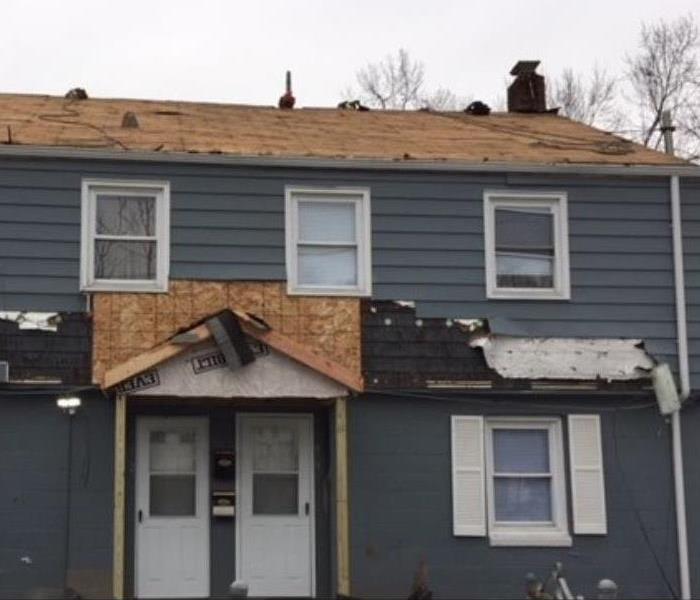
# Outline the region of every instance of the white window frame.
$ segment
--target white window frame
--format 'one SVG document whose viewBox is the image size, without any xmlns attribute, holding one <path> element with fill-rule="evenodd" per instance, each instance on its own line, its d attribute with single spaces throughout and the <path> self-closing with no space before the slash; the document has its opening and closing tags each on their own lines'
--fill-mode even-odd
<svg viewBox="0 0 700 600">
<path fill-rule="evenodd" d="M 370 189 L 366 188 L 336 187 L 323 188 L 292 186 L 285 186 L 285 214 L 287 289 L 288 294 L 293 295 L 360 296 L 372 296 L 371 253 Z M 299 211 L 298 205 L 300 195 L 304 202 L 322 202 L 355 203 L 355 243 L 357 247 L 357 286 L 320 285 L 303 285 L 298 282 Z M 320 242 L 316 245 L 334 246 L 337 244 Z"/>
<path fill-rule="evenodd" d="M 486 417 L 485 424 L 487 513 L 488 533 L 491 546 L 518 546 L 567 547 L 572 545 L 572 538 L 569 532 L 567 507 L 565 463 L 561 419 L 542 417 Z M 542 429 L 547 431 L 549 436 L 549 460 L 550 464 L 552 499 L 551 503 L 553 518 L 551 522 L 497 522 L 495 517 L 494 461 L 494 429 Z"/>
<path fill-rule="evenodd" d="M 81 290 L 86 292 L 101 291 L 146 292 L 164 292 L 168 291 L 170 252 L 170 187 L 167 181 L 149 181 L 98 179 L 83 179 L 81 188 L 82 192 L 81 219 Z M 114 240 L 135 241 L 156 241 L 156 278 L 152 280 L 112 279 L 99 279 L 95 277 L 94 252 L 96 239 L 105 237 L 96 235 L 97 194 L 108 193 L 123 196 L 156 196 L 155 236 L 114 236 Z"/>
<path fill-rule="evenodd" d="M 484 226 L 485 248 L 486 292 L 488 299 L 567 300 L 571 298 L 569 255 L 567 196 L 566 192 L 542 192 L 532 191 L 522 192 L 489 190 L 484 192 Z M 554 236 L 553 288 L 500 287 L 497 284 L 495 234 L 495 212 L 498 207 L 535 208 L 545 208 L 550 210 L 553 217 Z"/>
</svg>

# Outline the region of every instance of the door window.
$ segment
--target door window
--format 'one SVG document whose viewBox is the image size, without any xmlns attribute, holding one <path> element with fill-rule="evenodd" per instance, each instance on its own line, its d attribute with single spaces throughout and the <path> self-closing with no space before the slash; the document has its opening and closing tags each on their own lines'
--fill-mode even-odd
<svg viewBox="0 0 700 600">
<path fill-rule="evenodd" d="M 277 424 L 273 425 L 256 425 L 253 429 L 253 515 L 291 515 L 298 514 L 299 480 L 299 442 L 297 429 L 293 426 Z"/>
<path fill-rule="evenodd" d="M 150 450 L 149 467 L 150 498 L 149 503 L 149 513 L 151 517 L 196 516 L 196 432 L 192 430 L 171 431 L 155 430 L 150 432 L 149 446 Z"/>
</svg>

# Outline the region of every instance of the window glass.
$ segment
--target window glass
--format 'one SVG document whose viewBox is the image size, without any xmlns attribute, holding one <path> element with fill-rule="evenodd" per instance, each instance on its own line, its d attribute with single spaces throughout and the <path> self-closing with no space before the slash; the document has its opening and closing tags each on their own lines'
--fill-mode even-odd
<svg viewBox="0 0 700 600">
<path fill-rule="evenodd" d="M 299 201 L 298 205 L 299 231 L 299 242 L 324 242 L 341 243 L 355 245 L 356 241 L 355 204 L 345 202 Z"/>
<path fill-rule="evenodd" d="M 548 208 L 532 208 L 523 209 L 507 207 L 498 207 L 495 211 L 496 282 L 498 287 L 523 288 L 552 288 L 554 284 L 554 226 L 553 215 Z"/>
<path fill-rule="evenodd" d="M 357 248 L 299 245 L 298 250 L 298 283 L 302 285 L 335 286 L 354 286 L 358 283 L 357 260 Z"/>
<path fill-rule="evenodd" d="M 125 196 L 98 194 L 96 211 L 96 233 L 106 235 L 155 236 L 155 219 L 156 201 L 155 197 Z"/>
<path fill-rule="evenodd" d="M 192 431 L 177 431 L 155 430 L 150 432 L 149 443 L 150 492 L 149 509 L 151 516 L 195 516 L 196 468 L 196 433 Z"/>
<path fill-rule="evenodd" d="M 521 429 L 506 428 L 493 430 L 494 484 L 494 504 L 496 521 L 533 522 L 550 522 L 552 518 L 552 496 L 549 457 L 549 431 L 544 429 Z"/>
<path fill-rule="evenodd" d="M 151 280 L 156 278 L 157 262 L 157 246 L 156 242 L 104 240 L 97 239 L 95 243 L 94 260 L 94 276 L 98 279 L 116 279 Z"/>
<path fill-rule="evenodd" d="M 543 429 L 494 429 L 493 433 L 494 447 L 494 468 L 496 473 L 549 473 L 549 450 L 548 431 Z"/>
<path fill-rule="evenodd" d="M 294 425 L 261 425 L 253 428 L 253 514 L 298 514 L 299 444 L 298 431 Z"/>
<path fill-rule="evenodd" d="M 494 490 L 495 500 L 494 504 L 496 521 L 505 522 L 550 522 L 552 518 L 551 495 L 551 478 L 506 478 L 496 477 L 494 483 Z"/>
</svg>

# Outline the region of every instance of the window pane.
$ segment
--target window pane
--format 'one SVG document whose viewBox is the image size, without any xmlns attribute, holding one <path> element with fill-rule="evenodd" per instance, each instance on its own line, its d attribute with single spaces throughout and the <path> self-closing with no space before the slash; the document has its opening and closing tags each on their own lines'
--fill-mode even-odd
<svg viewBox="0 0 700 600">
<path fill-rule="evenodd" d="M 171 473 L 183 472 L 190 473 L 195 472 L 196 435 L 194 431 L 179 432 L 167 431 L 151 431 L 150 436 L 150 468 L 151 472 L 165 471 Z"/>
<path fill-rule="evenodd" d="M 554 284 L 553 254 L 517 253 L 519 254 L 497 252 L 496 257 L 497 283 L 498 287 L 522 287 L 551 288 Z"/>
<path fill-rule="evenodd" d="M 544 429 L 493 429 L 493 435 L 494 469 L 496 473 L 548 473 L 550 468 L 549 461 L 549 432 Z"/>
<path fill-rule="evenodd" d="M 531 208 L 521 209 L 500 207 L 495 210 L 495 237 L 497 250 L 505 249 L 514 250 L 522 249 L 531 250 L 553 249 L 553 216 L 550 210 L 546 208 Z"/>
<path fill-rule="evenodd" d="M 157 251 L 156 242 L 134 242 L 107 240 L 95 240 L 95 279 L 116 279 L 151 280 L 156 278 L 156 265 Z"/>
<path fill-rule="evenodd" d="M 521 521 L 525 522 L 544 521 L 552 521 L 551 494 L 551 478 L 500 478 L 496 477 L 494 481 L 495 503 L 495 515 L 496 521 Z"/>
<path fill-rule="evenodd" d="M 97 197 L 96 228 L 97 234 L 118 235 L 146 235 L 151 236 L 155 235 L 155 213 L 156 201 L 155 197 L 143 196 L 144 197 L 108 195 L 100 194 Z"/>
<path fill-rule="evenodd" d="M 300 201 L 298 205 L 299 231 L 299 242 L 333 242 L 354 244 L 356 240 L 355 229 L 355 203 L 331 202 L 306 202 Z"/>
<path fill-rule="evenodd" d="M 253 514 L 273 515 L 298 514 L 298 476 L 294 474 L 265 474 L 255 473 L 253 477 Z"/>
<path fill-rule="evenodd" d="M 298 246 L 298 284 L 303 285 L 349 286 L 358 286 L 357 263 L 357 251 L 356 247 L 350 248 L 316 247 L 310 246 Z"/>
<path fill-rule="evenodd" d="M 294 471 L 298 470 L 298 439 L 296 427 L 290 426 L 273 425 L 271 426 L 256 426 L 253 431 L 253 442 L 254 446 L 253 457 L 253 469 L 257 472 Z"/>
<path fill-rule="evenodd" d="M 195 475 L 150 475 L 150 505 L 149 510 L 151 516 L 195 516 Z"/>
</svg>

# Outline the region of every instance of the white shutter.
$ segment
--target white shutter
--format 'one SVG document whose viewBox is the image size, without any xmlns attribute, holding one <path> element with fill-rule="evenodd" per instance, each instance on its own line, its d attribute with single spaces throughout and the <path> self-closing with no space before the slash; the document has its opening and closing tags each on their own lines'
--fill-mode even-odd
<svg viewBox="0 0 700 600">
<path fill-rule="evenodd" d="M 452 416 L 452 471 L 453 505 L 453 530 L 455 536 L 486 536 L 485 486 L 484 473 L 484 447 L 483 418 L 476 416 Z"/>
<path fill-rule="evenodd" d="M 599 415 L 569 415 L 568 419 L 571 480 L 572 484 L 574 529 L 575 534 L 607 534 L 604 478 L 600 420 Z"/>
</svg>

